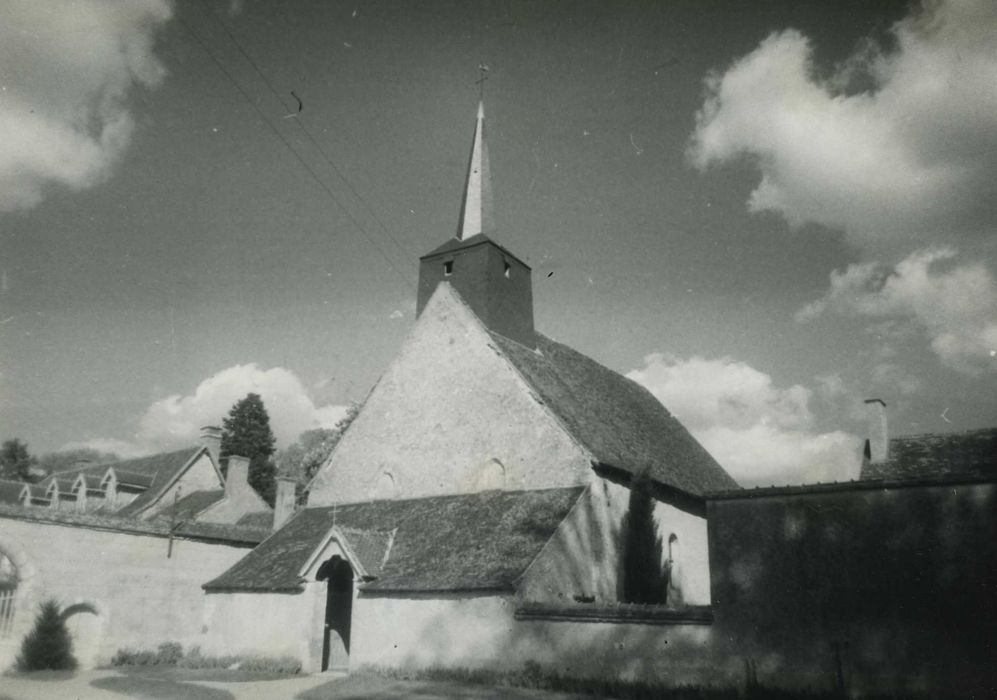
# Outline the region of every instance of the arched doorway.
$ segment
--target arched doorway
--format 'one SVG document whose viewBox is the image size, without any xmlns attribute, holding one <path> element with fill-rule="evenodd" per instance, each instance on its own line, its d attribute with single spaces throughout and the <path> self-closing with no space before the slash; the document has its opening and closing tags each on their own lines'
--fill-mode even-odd
<svg viewBox="0 0 997 700">
<path fill-rule="evenodd" d="M 320 566 L 316 577 L 317 581 L 327 581 L 327 587 L 324 626 L 322 666 L 322 671 L 331 670 L 347 671 L 349 664 L 350 635 L 353 595 L 353 571 L 348 562 L 336 554 Z"/>
<path fill-rule="evenodd" d="M 97 607 L 90 603 L 77 603 L 64 609 L 62 615 L 72 639 L 73 647 L 73 653 L 77 660 L 80 669 L 87 670 L 97 667 L 103 635 L 103 620 Z"/>
</svg>

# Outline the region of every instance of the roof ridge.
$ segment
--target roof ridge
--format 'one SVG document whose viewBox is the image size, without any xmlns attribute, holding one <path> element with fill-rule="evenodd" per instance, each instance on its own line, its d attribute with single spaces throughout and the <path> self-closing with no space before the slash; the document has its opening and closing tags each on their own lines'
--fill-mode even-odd
<svg viewBox="0 0 997 700">
<path fill-rule="evenodd" d="M 901 435 L 894 436 L 889 438 L 891 442 L 895 440 L 904 440 L 917 438 L 934 437 L 963 436 L 978 433 L 997 433 L 997 427 L 986 427 L 944 432 L 926 432 Z"/>
</svg>

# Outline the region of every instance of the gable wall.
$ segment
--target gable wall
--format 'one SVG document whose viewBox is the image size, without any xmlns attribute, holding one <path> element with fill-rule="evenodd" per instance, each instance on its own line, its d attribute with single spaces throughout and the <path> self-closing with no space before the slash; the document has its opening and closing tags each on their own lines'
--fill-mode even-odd
<svg viewBox="0 0 997 700">
<path fill-rule="evenodd" d="M 502 464 L 506 489 L 534 489 L 583 484 L 591 478 L 590 458 L 532 396 L 526 384 L 498 352 L 483 327 L 445 283 L 439 286 L 401 350 L 368 398 L 362 410 L 312 484 L 309 505 L 362 501 L 371 498 L 381 475 L 386 471 L 392 475 L 397 498 L 474 492 L 482 482 L 494 482 L 495 460 Z"/>
<path fill-rule="evenodd" d="M 200 456 L 194 461 L 177 481 L 157 501 L 143 512 L 141 517 L 146 518 L 151 517 L 161 510 L 172 505 L 178 491 L 180 498 L 195 491 L 219 489 L 223 487 L 210 457 L 206 452 L 202 452 Z M 157 488 L 158 484 L 152 487 Z"/>
</svg>

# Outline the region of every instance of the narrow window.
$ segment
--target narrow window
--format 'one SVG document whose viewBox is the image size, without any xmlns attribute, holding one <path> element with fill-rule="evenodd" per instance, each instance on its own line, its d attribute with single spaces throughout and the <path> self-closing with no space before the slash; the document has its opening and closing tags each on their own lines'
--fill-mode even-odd
<svg viewBox="0 0 997 700">
<path fill-rule="evenodd" d="M 504 275 L 507 279 L 511 277 L 511 265 L 506 261 L 504 261 Z"/>
<path fill-rule="evenodd" d="M 9 637 L 12 631 L 15 611 L 16 594 L 18 583 L 18 572 L 12 561 L 7 555 L 0 551 L 0 638 Z"/>
<path fill-rule="evenodd" d="M 451 276 L 453 269 L 453 261 L 448 261 L 443 263 L 444 273 L 445 276 Z"/>
</svg>

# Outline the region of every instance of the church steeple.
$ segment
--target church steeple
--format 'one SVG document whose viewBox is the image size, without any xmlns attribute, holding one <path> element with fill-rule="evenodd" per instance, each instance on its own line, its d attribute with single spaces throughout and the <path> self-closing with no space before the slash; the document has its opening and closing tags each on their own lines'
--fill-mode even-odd
<svg viewBox="0 0 997 700">
<path fill-rule="evenodd" d="M 511 252 L 489 238 L 494 229 L 490 175 L 484 135 L 484 108 L 480 103 L 463 197 L 457 234 L 447 242 L 420 258 L 420 271 L 416 314 L 420 316 L 438 285 L 444 282 L 452 286 L 489 330 L 531 348 L 536 348 L 533 313 L 531 268 Z"/>
<path fill-rule="evenodd" d="M 479 102 L 476 124 L 462 201 L 458 229 L 456 237 L 459 240 L 466 240 L 480 233 L 492 232 L 495 228 L 492 207 L 492 195 L 487 146 L 485 142 L 485 122 L 483 102 Z"/>
</svg>

